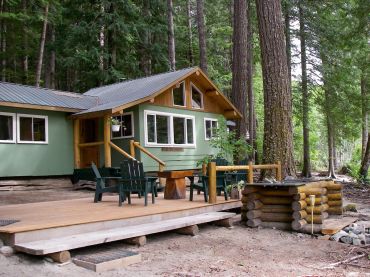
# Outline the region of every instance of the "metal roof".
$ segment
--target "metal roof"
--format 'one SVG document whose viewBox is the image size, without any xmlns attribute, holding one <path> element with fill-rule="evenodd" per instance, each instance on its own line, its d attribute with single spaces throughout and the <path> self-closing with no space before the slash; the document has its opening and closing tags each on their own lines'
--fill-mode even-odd
<svg viewBox="0 0 370 277">
<path fill-rule="evenodd" d="M 92 96 L 68 92 L 65 92 L 49 89 L 16 84 L 4 82 L 0 82 L 0 102 L 9 102 L 14 103 L 36 105 L 54 107 L 66 108 L 70 109 L 85 110 L 97 105 L 97 98 Z"/>
<path fill-rule="evenodd" d="M 177 80 L 188 74 L 197 70 L 197 66 L 176 71 L 159 74 L 138 79 L 126 81 L 92 89 L 83 94 L 87 96 L 95 96 L 99 98 L 99 103 L 98 105 L 87 110 L 77 114 L 82 114 L 101 111 L 115 108 L 152 95 L 156 93 Z"/>
</svg>

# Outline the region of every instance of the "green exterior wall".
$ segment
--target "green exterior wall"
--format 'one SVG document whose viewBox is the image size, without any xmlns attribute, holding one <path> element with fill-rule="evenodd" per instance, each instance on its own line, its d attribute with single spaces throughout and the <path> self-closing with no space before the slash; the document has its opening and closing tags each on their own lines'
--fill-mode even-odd
<svg viewBox="0 0 370 277">
<path fill-rule="evenodd" d="M 48 144 L 36 144 L 0 143 L 0 155 L 1 159 L 0 166 L 0 177 L 32 176 L 72 175 L 74 165 L 73 156 L 73 122 L 67 118 L 68 113 L 60 112 L 14 108 L 0 107 L 0 112 L 5 112 L 48 116 Z"/>
</svg>

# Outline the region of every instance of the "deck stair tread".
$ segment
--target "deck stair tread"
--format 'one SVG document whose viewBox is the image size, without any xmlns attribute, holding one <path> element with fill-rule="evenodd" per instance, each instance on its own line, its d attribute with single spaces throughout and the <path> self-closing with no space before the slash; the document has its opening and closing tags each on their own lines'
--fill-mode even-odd
<svg viewBox="0 0 370 277">
<path fill-rule="evenodd" d="M 73 249 L 119 240 L 162 232 L 181 228 L 193 225 L 211 222 L 229 218 L 234 216 L 236 213 L 224 212 L 210 212 L 201 214 L 149 223 L 130 226 L 83 233 L 79 234 L 55 238 L 50 239 L 18 243 L 14 245 L 18 251 L 36 255 L 43 255 Z"/>
</svg>

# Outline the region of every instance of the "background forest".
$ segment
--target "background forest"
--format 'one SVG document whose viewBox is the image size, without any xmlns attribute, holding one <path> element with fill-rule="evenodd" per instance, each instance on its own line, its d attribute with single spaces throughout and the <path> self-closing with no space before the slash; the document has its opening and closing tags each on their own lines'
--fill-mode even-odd
<svg viewBox="0 0 370 277">
<path fill-rule="evenodd" d="M 200 66 L 227 96 L 235 102 L 243 102 L 237 107 L 246 113 L 245 129 L 241 133 L 248 131 L 249 143 L 254 146 L 256 162 L 266 161 L 263 156 L 263 148 L 266 102 L 264 95 L 261 52 L 266 54 L 266 49 L 261 50 L 263 9 L 258 7 L 258 2 L 273 2 L 280 5 L 280 1 L 207 0 L 127 0 L 107 1 L 65 0 L 1 0 L 0 29 L 0 75 L 2 81 L 32 85 L 82 93 L 93 87 L 191 66 Z M 359 177 L 361 162 L 370 163 L 364 158 L 368 139 L 369 37 L 369 2 L 365 0 L 330 0 L 326 1 L 285 0 L 281 2 L 282 11 L 278 10 L 285 33 L 285 49 L 292 96 L 294 163 L 298 171 L 309 177 L 311 170 L 329 170 L 329 177 L 333 175 L 344 166 L 354 177 Z M 245 64 L 237 64 L 245 60 Z"/>
</svg>

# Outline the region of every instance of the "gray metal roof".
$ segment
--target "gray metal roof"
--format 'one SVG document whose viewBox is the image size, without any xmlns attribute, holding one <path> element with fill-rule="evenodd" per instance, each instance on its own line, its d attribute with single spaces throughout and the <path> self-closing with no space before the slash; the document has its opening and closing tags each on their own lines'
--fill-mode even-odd
<svg viewBox="0 0 370 277">
<path fill-rule="evenodd" d="M 189 68 L 176 71 L 159 74 L 148 77 L 126 81 L 92 89 L 83 94 L 87 96 L 95 96 L 99 98 L 99 103 L 98 105 L 87 110 L 77 114 L 81 114 L 95 112 L 111 109 L 124 105 L 149 96 L 156 93 L 177 80 L 190 73 L 196 71 L 197 67 Z"/>
<path fill-rule="evenodd" d="M 64 92 L 50 89 L 41 88 L 4 82 L 0 82 L 0 102 L 10 102 L 15 103 L 36 105 L 65 108 L 81 110 L 85 110 L 97 105 L 97 98 L 92 96 L 68 92 Z"/>
</svg>

